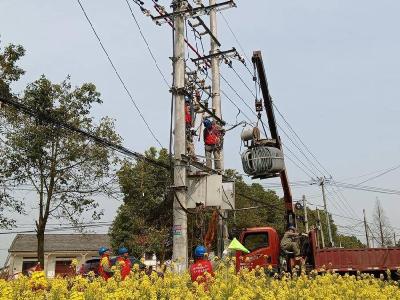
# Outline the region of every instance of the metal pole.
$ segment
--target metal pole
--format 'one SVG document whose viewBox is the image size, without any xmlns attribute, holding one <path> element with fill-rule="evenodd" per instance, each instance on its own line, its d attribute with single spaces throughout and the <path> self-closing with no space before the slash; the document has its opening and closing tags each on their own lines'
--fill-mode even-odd
<svg viewBox="0 0 400 300">
<path fill-rule="evenodd" d="M 316 208 L 318 220 L 318 226 L 320 231 L 322 244 L 322 248 L 325 248 L 325 244 L 324 237 L 323 229 L 321 220 L 319 210 L 320 209 Z"/>
<path fill-rule="evenodd" d="M 363 209 L 364 223 L 366 238 L 367 248 L 370 248 L 370 244 L 368 232 L 368 229 L 366 217 L 365 209 Z"/>
<path fill-rule="evenodd" d="M 212 108 L 214 113 L 217 117 L 221 119 L 221 107 L 220 84 L 220 57 L 218 55 L 211 57 L 211 66 L 212 88 Z M 224 223 L 222 216 L 226 217 L 226 212 L 221 211 L 221 216 L 219 216 L 218 225 L 218 235 L 217 237 L 218 241 L 217 254 L 220 258 L 224 249 L 224 241 L 227 237 L 225 233 L 227 230 L 226 225 Z M 216 38 L 218 38 L 217 33 L 217 12 L 215 8 L 210 10 L 210 30 L 212 35 Z M 219 52 L 219 47 L 216 41 L 212 37 L 210 40 L 210 54 L 214 54 Z M 221 149 L 220 154 L 220 162 L 221 170 L 225 169 L 224 168 L 224 160 L 223 149 Z M 209 0 L 209 5 L 211 6 L 216 4 L 216 0 Z M 214 158 L 214 166 L 215 164 L 215 156 Z"/>
<path fill-rule="evenodd" d="M 322 190 L 323 199 L 325 215 L 326 215 L 326 221 L 328 230 L 328 234 L 329 238 L 330 247 L 334 247 L 334 243 L 332 238 L 332 234 L 330 220 L 327 208 L 326 198 L 325 194 L 325 190 L 324 186 L 325 180 L 323 179 L 321 179 L 321 183 L 320 183 Z"/>
<path fill-rule="evenodd" d="M 174 41 L 174 54 L 173 63 L 174 65 L 173 92 L 175 96 L 174 115 L 174 189 L 175 195 L 173 205 L 173 260 L 176 262 L 177 272 L 187 270 L 188 258 L 187 219 L 187 215 L 185 211 L 187 203 L 186 198 L 186 167 L 181 159 L 181 155 L 186 153 L 185 140 L 185 107 L 183 89 L 184 89 L 185 69 L 184 19 L 184 15 L 177 15 L 174 19 L 174 26 L 175 30 Z M 180 11 L 184 1 L 179 0 L 175 0 L 172 4 L 174 12 Z"/>
<path fill-rule="evenodd" d="M 307 203 L 305 195 L 303 195 L 302 199 L 303 203 L 304 215 L 304 221 L 306 233 L 310 232 L 309 231 L 308 221 L 307 210 Z"/>
</svg>

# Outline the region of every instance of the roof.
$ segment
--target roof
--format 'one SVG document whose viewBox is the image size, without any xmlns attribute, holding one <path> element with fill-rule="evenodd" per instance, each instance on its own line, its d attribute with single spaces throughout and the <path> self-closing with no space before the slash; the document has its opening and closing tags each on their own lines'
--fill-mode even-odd
<svg viewBox="0 0 400 300">
<path fill-rule="evenodd" d="M 108 234 L 45 234 L 44 252 L 63 251 L 98 251 L 99 247 L 103 246 L 110 247 L 110 240 Z M 37 238 L 35 234 L 17 234 L 12 243 L 9 249 L 9 252 L 37 252 Z"/>
</svg>

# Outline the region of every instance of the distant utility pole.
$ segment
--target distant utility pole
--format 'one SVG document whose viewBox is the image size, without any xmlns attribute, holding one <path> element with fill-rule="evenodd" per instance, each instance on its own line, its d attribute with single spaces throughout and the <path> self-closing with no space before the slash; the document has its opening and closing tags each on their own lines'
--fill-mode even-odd
<svg viewBox="0 0 400 300">
<path fill-rule="evenodd" d="M 393 235 L 394 245 L 396 248 L 396 242 L 397 244 L 396 238 L 396 234 L 394 231 Z"/>
<path fill-rule="evenodd" d="M 322 244 L 322 248 L 325 248 L 325 243 L 323 229 L 321 220 L 320 215 L 319 209 L 317 208 L 316 208 L 318 220 L 317 219 L 318 227 L 320 232 Z"/>
<path fill-rule="evenodd" d="M 185 104 L 184 99 L 185 77 L 185 33 L 184 29 L 185 19 L 184 15 L 178 12 L 183 11 L 185 1 L 173 1 L 173 7 L 174 13 L 178 13 L 174 17 L 174 29 L 175 27 L 174 37 L 173 78 L 173 84 L 172 91 L 174 94 L 174 143 L 174 181 L 173 194 L 174 198 L 173 205 L 173 260 L 176 262 L 177 270 L 180 271 L 186 270 L 188 265 L 188 249 L 187 226 L 187 215 L 185 210 L 187 205 L 186 190 L 186 166 L 182 159 L 182 155 L 186 155 L 185 116 Z"/>
<path fill-rule="evenodd" d="M 366 216 L 365 209 L 363 209 L 364 223 L 366 238 L 367 248 L 370 248 L 370 244 L 368 232 L 368 228 Z"/>
<path fill-rule="evenodd" d="M 330 246 L 333 247 L 334 247 L 334 243 L 333 241 L 331 227 L 329 214 L 327 209 L 327 205 L 325 191 L 325 183 L 326 179 L 325 177 L 321 177 L 320 179 L 319 177 L 319 185 L 321 186 L 323 199 L 325 215 L 326 215 L 326 222 L 328 230 L 329 242 Z"/>
<path fill-rule="evenodd" d="M 304 221 L 306 233 L 310 232 L 309 231 L 308 217 L 307 212 L 307 203 L 305 195 L 302 196 L 302 197 L 304 213 Z"/>
</svg>

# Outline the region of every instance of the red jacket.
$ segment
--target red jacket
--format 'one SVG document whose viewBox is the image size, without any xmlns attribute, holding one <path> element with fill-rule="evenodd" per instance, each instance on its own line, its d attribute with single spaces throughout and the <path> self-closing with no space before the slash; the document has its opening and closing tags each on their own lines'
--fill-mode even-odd
<svg viewBox="0 0 400 300">
<path fill-rule="evenodd" d="M 130 257 L 126 258 L 120 256 L 120 257 L 117 258 L 117 261 L 120 265 L 121 263 L 121 277 L 123 281 L 130 273 L 131 269 L 131 262 L 129 258 Z"/>
<path fill-rule="evenodd" d="M 220 142 L 220 131 L 217 127 L 216 125 L 213 125 L 209 128 L 205 128 L 204 131 L 204 141 L 205 145 L 218 145 Z"/>
<path fill-rule="evenodd" d="M 100 259 L 98 270 L 98 274 L 104 279 L 107 280 L 112 276 L 109 270 L 111 270 L 111 263 L 110 259 L 108 255 L 102 255 Z"/>
<path fill-rule="evenodd" d="M 212 266 L 209 260 L 203 259 L 198 259 L 190 268 L 190 272 L 192 281 L 205 282 L 207 278 L 203 277 L 204 278 L 200 280 L 197 280 L 199 276 L 204 276 L 205 274 L 206 272 L 213 276 L 214 275 Z"/>
<path fill-rule="evenodd" d="M 190 126 L 191 128 L 192 119 L 190 106 L 189 105 L 185 105 L 185 121 L 186 125 Z"/>
</svg>

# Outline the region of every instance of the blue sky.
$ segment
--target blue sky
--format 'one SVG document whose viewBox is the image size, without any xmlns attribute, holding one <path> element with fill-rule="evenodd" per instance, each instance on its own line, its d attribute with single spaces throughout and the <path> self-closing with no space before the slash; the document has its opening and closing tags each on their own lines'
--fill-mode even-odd
<svg viewBox="0 0 400 300">
<path fill-rule="evenodd" d="M 237 7 L 223 12 L 248 56 L 255 50 L 262 51 L 270 87 L 274 102 L 311 151 L 336 180 L 357 183 L 369 177 L 347 179 L 400 164 L 399 153 L 400 148 L 399 125 L 400 38 L 398 33 L 400 2 L 393 0 L 373 1 L 369 0 L 335 1 L 300 0 L 284 1 L 256 0 L 251 1 L 237 0 Z M 124 139 L 124 145 L 139 152 L 155 144 L 115 75 L 84 17 L 76 1 L 38 1 L 4 0 L 0 2 L 0 31 L 2 44 L 13 43 L 23 44 L 27 52 L 21 63 L 27 74 L 13 87 L 20 92 L 25 85 L 43 74 L 57 83 L 70 74 L 74 85 L 89 81 L 95 83 L 105 103 L 94 111 L 96 118 L 107 115 L 116 119 L 117 131 Z M 124 1 L 82 0 L 83 4 L 135 100 L 163 145 L 168 145 L 169 111 L 170 95 L 150 56 Z M 166 24 L 160 27 L 141 14 L 135 5 L 134 11 L 162 70 L 169 80 L 171 72 L 171 30 Z M 397 215 L 399 196 L 355 191 L 343 189 L 342 193 L 358 217 L 363 209 L 367 209 L 370 220 L 376 197 L 378 196 L 393 226 L 400 227 Z M 227 134 L 225 147 L 226 167 L 240 169 L 240 128 Z M 221 72 L 252 108 L 255 98 L 228 67 L 222 63 Z M 398 170 L 367 183 L 368 185 L 394 189 L 399 189 Z M 221 49 L 240 48 L 219 15 L 219 38 L 222 44 Z M 306 194 L 313 203 L 322 203 L 318 186 L 293 187 L 294 199 Z M 329 197 L 328 204 L 334 214 L 349 215 L 348 207 L 341 203 L 336 193 Z M 309 181 L 311 177 L 287 160 L 288 173 L 291 181 Z M 222 96 L 223 118 L 233 124 L 238 110 Z M 316 175 L 321 176 L 281 131 L 282 140 Z M 248 116 L 254 116 L 229 87 L 222 83 L 222 88 Z M 106 210 L 105 220 L 111 220 L 119 203 L 114 201 L 103 201 L 102 205 Z M 240 63 L 234 60 L 234 67 L 249 87 L 253 87 L 251 77 Z M 2 242 L 0 248 L 0 262 L 12 238 L 9 234 Z M 33 223 L 34 216 L 17 217 L 19 223 Z M 337 223 L 350 225 L 347 220 L 336 218 Z M 278 121 L 289 134 L 286 124 L 278 116 Z M 33 195 L 26 194 L 26 202 L 32 201 Z M 209 42 L 205 37 L 204 43 L 207 52 Z M 151 7 L 150 1 L 145 0 L 145 7 Z M 168 1 L 158 1 L 168 7 Z M 197 153 L 202 154 L 201 143 Z"/>
</svg>

